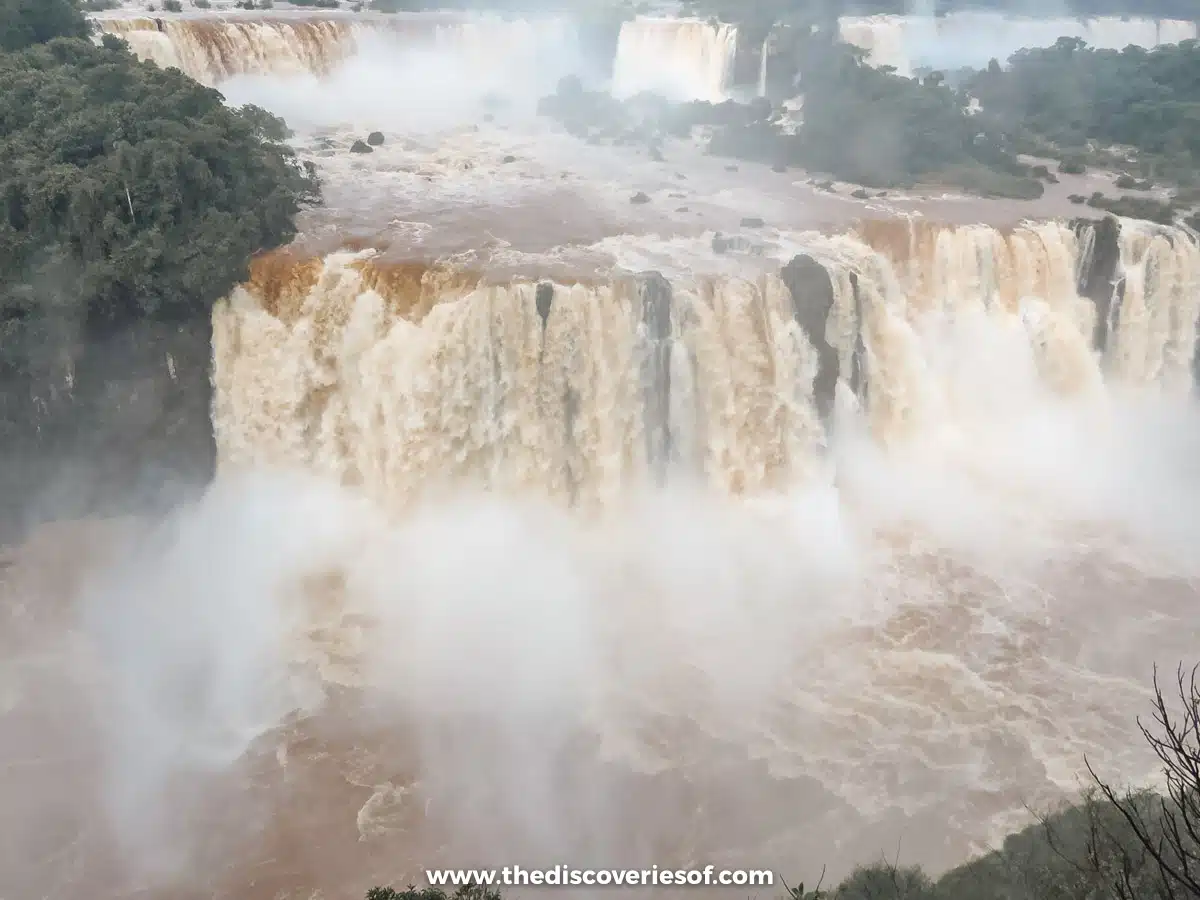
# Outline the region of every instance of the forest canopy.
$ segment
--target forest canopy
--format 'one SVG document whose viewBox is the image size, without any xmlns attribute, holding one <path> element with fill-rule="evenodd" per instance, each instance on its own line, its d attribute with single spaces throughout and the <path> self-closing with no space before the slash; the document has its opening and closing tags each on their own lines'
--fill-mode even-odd
<svg viewBox="0 0 1200 900">
<path fill-rule="evenodd" d="M 1065 37 L 1049 48 L 1023 50 L 1011 57 L 1007 69 L 994 65 L 970 78 L 964 87 L 981 101 L 988 125 L 1010 132 L 1032 149 L 1050 149 L 1057 155 L 1082 155 L 1115 147 L 1128 149 L 1115 154 L 1115 160 L 1130 162 L 1145 176 L 1187 184 L 1200 177 L 1200 42 L 1190 41 L 1149 50 L 1131 46 L 1121 51 L 1091 49 L 1078 39 Z"/>
<path fill-rule="evenodd" d="M 17 50 L 58 37 L 86 37 L 89 32 L 88 23 L 79 8 L 68 0 L 0 0 L 0 50 L 5 51 Z"/>
<path fill-rule="evenodd" d="M 285 123 L 257 107 L 229 108 L 217 91 L 202 86 L 178 71 L 139 62 L 120 41 L 107 36 L 99 46 L 80 36 L 88 25 L 71 0 L 0 0 L 4 52 L 0 50 L 0 340 L 7 346 L 2 365 L 19 368 L 20 339 L 50 315 L 72 317 L 94 328 L 147 315 L 184 316 L 205 310 L 247 276 L 249 259 L 257 252 L 278 247 L 295 237 L 295 219 L 302 206 L 319 200 L 319 186 L 312 169 L 301 164 L 287 144 Z"/>
</svg>

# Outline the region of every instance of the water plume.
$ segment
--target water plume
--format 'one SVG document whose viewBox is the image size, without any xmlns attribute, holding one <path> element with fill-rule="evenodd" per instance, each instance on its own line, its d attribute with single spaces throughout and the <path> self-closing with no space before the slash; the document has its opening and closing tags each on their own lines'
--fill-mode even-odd
<svg viewBox="0 0 1200 900">
<path fill-rule="evenodd" d="M 154 878 L 175 878 L 193 871 L 196 861 L 188 855 L 195 839 L 188 819 L 197 786 L 231 770 L 257 739 L 292 714 L 320 703 L 322 685 L 294 669 L 288 635 L 308 625 L 308 612 L 288 603 L 307 576 L 322 573 L 331 560 L 343 561 L 362 529 L 369 528 L 369 512 L 351 498 L 305 476 L 221 480 L 202 500 L 147 531 L 139 530 L 111 553 L 112 562 L 90 581 L 80 599 L 81 628 L 88 638 L 95 675 L 94 696 L 106 758 L 108 808 L 133 858 Z"/>
</svg>

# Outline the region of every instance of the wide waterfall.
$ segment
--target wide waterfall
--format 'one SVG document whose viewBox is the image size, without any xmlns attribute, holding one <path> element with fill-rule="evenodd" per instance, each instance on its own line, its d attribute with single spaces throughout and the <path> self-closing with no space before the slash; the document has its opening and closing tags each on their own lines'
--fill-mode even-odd
<svg viewBox="0 0 1200 900">
<path fill-rule="evenodd" d="M 203 83 L 214 84 L 239 75 L 281 74 L 328 74 L 340 63 L 357 52 L 354 28 L 347 19 L 261 20 L 156 19 L 131 17 L 100 19 L 102 30 L 125 39 L 136 54 L 163 67 L 175 67 Z"/>
<path fill-rule="evenodd" d="M 343 63 L 361 55 L 382 59 L 405 57 L 450 59 L 447 65 L 479 73 L 481 79 L 546 68 L 553 74 L 556 56 L 573 51 L 576 33 L 567 21 L 556 19 L 507 19 L 491 15 L 462 16 L 434 15 L 351 16 L 326 13 L 318 16 L 104 17 L 97 20 L 102 31 L 125 38 L 135 53 L 162 66 L 174 66 L 203 83 L 215 85 L 240 76 L 329 76 Z"/>
<path fill-rule="evenodd" d="M 334 254 L 318 261 L 262 260 L 257 277 L 215 313 L 216 430 L 223 465 L 294 465 L 320 472 L 403 506 L 427 490 L 465 481 L 486 489 L 596 507 L 626 491 L 670 477 L 698 479 L 723 493 L 752 494 L 801 486 L 818 471 L 834 397 L 839 391 L 861 408 L 876 439 L 889 444 L 941 433 L 967 435 L 990 411 L 988 394 L 966 390 L 957 367 L 940 358 L 948 334 L 970 328 L 1016 356 L 991 375 L 1016 379 L 1022 365 L 1049 396 L 1103 399 L 1105 379 L 1185 396 L 1190 392 L 1200 298 L 1200 251 L 1185 232 L 1127 222 L 1119 241 L 1120 302 L 1106 303 L 1104 347 L 1096 349 L 1097 306 L 1079 293 L 1080 273 L 1089 270 L 1096 243 L 1091 225 L 1079 236 L 1065 224 L 1027 225 L 1005 232 L 986 227 L 871 226 L 858 235 L 797 237 L 805 253 L 774 274 L 743 278 L 631 275 L 595 282 L 474 282 L 464 273 L 387 266 L 367 252 Z"/>
</svg>

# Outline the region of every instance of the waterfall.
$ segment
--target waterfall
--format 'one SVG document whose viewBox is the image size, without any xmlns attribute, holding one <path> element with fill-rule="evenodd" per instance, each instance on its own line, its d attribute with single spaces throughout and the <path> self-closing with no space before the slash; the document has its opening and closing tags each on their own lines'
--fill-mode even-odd
<svg viewBox="0 0 1200 900">
<path fill-rule="evenodd" d="M 216 16 L 159 19 L 122 17 L 98 18 L 101 31 L 125 38 L 138 56 L 164 66 L 175 66 L 202 83 L 215 85 L 241 75 L 326 76 L 344 62 L 365 52 L 381 60 L 402 61 L 406 53 L 435 53 L 453 61 L 469 72 L 491 72 L 496 79 L 537 69 L 558 54 L 569 55 L 575 44 L 575 31 L 569 23 L 559 19 L 509 20 L 487 15 L 467 16 L 421 15 L 365 16 L 336 16 L 235 18 Z"/>
<path fill-rule="evenodd" d="M 176 67 L 202 83 L 213 85 L 239 75 L 273 74 L 277 75 L 326 74 L 356 52 L 355 28 L 345 19 L 259 19 L 243 21 L 214 18 L 191 19 L 104 18 L 99 20 L 101 31 L 126 39 L 134 53 L 163 67 Z"/>
<path fill-rule="evenodd" d="M 281 463 L 318 470 L 404 505 L 433 485 L 465 481 L 503 492 L 533 493 L 595 508 L 670 469 L 701 478 L 725 494 L 759 493 L 802 482 L 818 465 L 839 394 L 860 410 L 884 446 L 957 430 L 965 441 L 990 413 L 987 391 L 1025 371 L 1029 390 L 1065 397 L 1102 397 L 1110 381 L 1184 396 L 1190 390 L 1200 286 L 1200 252 L 1184 231 L 1126 221 L 1117 247 L 1098 247 L 1094 236 L 1060 223 L 1029 224 L 1006 232 L 983 226 L 942 228 L 900 222 L 867 224 L 854 234 L 807 237 L 807 250 L 774 275 L 745 279 L 623 274 L 590 283 L 486 282 L 467 272 L 390 267 L 365 250 L 298 262 L 290 258 L 260 260 L 255 277 L 215 312 L 216 430 L 222 465 Z M 1113 334 L 1103 349 L 1095 345 L 1097 308 L 1081 289 L 1080 275 L 1100 254 L 1115 255 L 1121 299 L 1107 312 Z M 965 327 L 979 346 L 994 348 L 995 361 L 972 360 L 973 378 L 995 382 L 974 392 L 948 351 Z"/>
<path fill-rule="evenodd" d="M 626 97 L 645 90 L 660 93 L 673 100 L 703 100 L 718 102 L 725 101 L 732 74 L 737 43 L 737 27 L 695 19 L 683 19 L 639 17 L 622 25 L 618 41 L 613 78 L 613 93 L 619 97 Z"/>
<path fill-rule="evenodd" d="M 96 17 L 102 32 L 121 36 L 141 58 L 180 69 L 205 84 L 217 84 L 240 75 L 326 75 L 348 59 L 373 47 L 387 57 L 425 49 L 453 55 L 472 67 L 498 75 L 513 70 L 568 69 L 579 37 L 574 26 L 562 19 L 510 20 L 492 16 L 451 16 L 433 14 L 325 16 Z M 864 50 L 871 65 L 892 67 L 905 76 L 915 67 L 983 66 L 992 58 L 1005 59 L 1020 48 L 1052 45 L 1061 36 L 1077 37 L 1100 49 L 1121 49 L 1130 44 L 1148 48 L 1197 38 L 1196 22 L 1108 17 L 1030 19 L 992 13 L 962 12 L 938 18 L 883 15 L 841 18 L 838 29 L 843 40 Z M 621 26 L 613 67 L 612 90 L 619 98 L 650 90 L 674 100 L 726 101 L 733 81 L 737 39 L 736 26 L 698 19 L 639 17 Z M 768 37 L 758 75 L 758 93 L 763 94 L 772 42 Z"/>
</svg>

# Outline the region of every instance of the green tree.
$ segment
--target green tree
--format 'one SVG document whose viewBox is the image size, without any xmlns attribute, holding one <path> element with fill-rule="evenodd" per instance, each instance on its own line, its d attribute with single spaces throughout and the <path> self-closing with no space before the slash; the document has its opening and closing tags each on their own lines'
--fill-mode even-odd
<svg viewBox="0 0 1200 900">
<path fill-rule="evenodd" d="M 55 513 L 78 516 L 100 509 L 121 509 L 137 495 L 145 472 L 168 468 L 189 478 L 206 478 L 213 461 L 210 414 L 210 309 L 247 276 L 251 257 L 291 241 L 300 208 L 320 199 L 314 170 L 296 160 L 284 122 L 256 107 L 229 108 L 221 95 L 175 70 L 140 62 L 113 36 L 93 45 L 77 6 L 60 0 L 0 0 L 0 88 L 0 408 L 0 526 L 20 521 L 30 502 L 43 512 L 42 493 L 52 494 Z M 72 476 L 71 489 L 58 486 L 65 472 L 91 472 Z"/>
<path fill-rule="evenodd" d="M 1122 51 L 1094 50 L 1076 38 L 1061 38 L 1053 47 L 1020 51 L 1012 57 L 1007 72 L 993 67 L 970 78 L 967 89 L 982 101 L 985 122 L 1022 138 L 1032 149 L 1056 153 L 1067 162 L 1062 171 L 1080 171 L 1084 162 L 1125 167 L 1127 154 L 1112 154 L 1106 149 L 1115 145 L 1136 151 L 1135 169 L 1150 178 L 1183 183 L 1193 182 L 1200 167 L 1200 43 L 1191 40 L 1149 51 L 1131 46 Z"/>
<path fill-rule="evenodd" d="M 0 0 L 0 50 L 9 51 L 18 50 L 31 45 L 48 41 L 56 37 L 86 37 L 89 32 L 89 26 L 78 6 L 70 0 Z"/>
<path fill-rule="evenodd" d="M 122 47 L 96 46 L 84 40 L 56 39 L 50 43 L 0 55 L 0 324 L 9 333 L 51 308 L 69 303 L 88 323 L 117 322 L 144 315 L 186 315 L 208 307 L 246 277 L 251 256 L 292 240 L 299 209 L 319 198 L 313 169 L 300 164 L 286 143 L 287 129 L 281 120 L 258 108 L 230 109 L 217 91 L 203 87 L 176 70 L 140 63 Z"/>
</svg>

